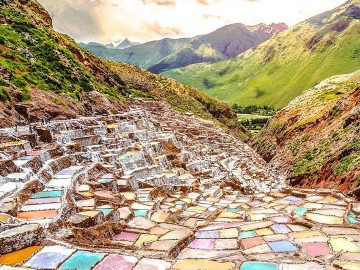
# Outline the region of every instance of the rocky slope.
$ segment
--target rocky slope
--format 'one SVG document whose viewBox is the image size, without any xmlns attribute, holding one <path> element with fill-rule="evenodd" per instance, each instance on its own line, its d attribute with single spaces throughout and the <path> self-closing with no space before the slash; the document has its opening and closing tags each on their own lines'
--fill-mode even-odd
<svg viewBox="0 0 360 270">
<path fill-rule="evenodd" d="M 115 50 L 109 49 L 104 46 L 91 46 L 83 44 L 80 45 L 99 56 L 110 60 L 131 63 L 155 73 L 159 73 L 176 68 L 187 66 L 194 63 L 211 62 L 232 58 L 249 49 L 262 43 L 277 34 L 287 29 L 286 24 L 273 24 L 269 25 L 261 24 L 253 26 L 247 26 L 239 23 L 228 25 L 208 34 L 202 35 L 192 38 L 170 39 L 164 39 L 145 43 L 120 50 Z"/>
<path fill-rule="evenodd" d="M 7 0 L 1 2 L 0 17 L 0 99 L 1 103 L 0 112 L 0 125 L 5 126 L 30 120 L 35 120 L 45 117 L 50 117 L 56 119 L 74 117 L 81 115 L 88 115 L 119 112 L 128 109 L 133 99 L 139 97 L 166 101 L 174 108 L 183 112 L 189 111 L 201 117 L 212 120 L 220 124 L 231 128 L 240 134 L 236 117 L 226 104 L 207 96 L 195 88 L 184 86 L 174 81 L 148 72 L 142 69 L 126 64 L 114 63 L 97 58 L 90 53 L 82 49 L 69 37 L 53 31 L 51 18 L 43 7 L 33 0 L 21 0 L 11 1 Z"/>
<path fill-rule="evenodd" d="M 360 198 L 360 75 L 360 70 L 352 74 L 335 76 L 306 91 L 301 95 L 293 100 L 290 104 L 276 114 L 262 131 L 253 141 L 254 148 L 268 161 L 276 168 L 288 174 L 292 185 L 311 188 L 336 188 Z"/>
<path fill-rule="evenodd" d="M 236 103 L 241 106 L 256 105 L 268 105 L 278 108 L 284 107 L 294 98 L 307 89 L 327 78 L 335 75 L 353 72 L 360 68 L 360 0 L 351 0 L 337 8 L 304 21 L 272 38 L 255 48 L 251 49 L 234 59 L 212 64 L 199 64 L 180 69 L 172 70 L 163 74 L 185 84 L 194 86 L 208 94 L 232 104 Z"/>
</svg>

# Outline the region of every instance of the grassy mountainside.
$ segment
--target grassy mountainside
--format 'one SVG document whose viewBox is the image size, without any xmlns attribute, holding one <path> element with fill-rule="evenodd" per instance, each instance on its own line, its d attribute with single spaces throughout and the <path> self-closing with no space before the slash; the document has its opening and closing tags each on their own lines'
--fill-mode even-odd
<svg viewBox="0 0 360 270">
<path fill-rule="evenodd" d="M 360 70 L 352 74 L 335 76 L 306 91 L 291 102 L 274 116 L 264 129 L 257 135 L 252 144 L 261 155 L 279 169 L 289 173 L 292 184 L 313 188 L 336 188 L 355 195 L 360 198 L 360 74 Z"/>
<path fill-rule="evenodd" d="M 268 105 L 278 108 L 284 107 L 295 97 L 301 94 L 305 90 L 333 75 L 352 72 L 360 68 L 360 0 L 352 0 L 333 10 L 304 21 L 274 37 L 255 48 L 251 49 L 234 59 L 213 64 L 199 64 L 162 73 L 168 77 L 173 78 L 185 84 L 194 86 L 210 95 L 232 104 L 236 103 L 241 106 L 254 105 Z"/>
<path fill-rule="evenodd" d="M 261 24 L 253 26 L 247 26 L 239 23 L 228 25 L 208 34 L 198 36 L 193 38 L 171 39 L 164 39 L 145 43 L 120 50 L 115 50 L 107 48 L 104 46 L 81 45 L 85 48 L 99 56 L 110 60 L 130 63 L 149 70 L 154 73 L 159 73 L 176 68 L 187 66 L 194 63 L 213 62 L 233 58 L 248 49 L 258 45 L 267 40 L 271 37 L 287 28 L 286 24 L 275 24 L 269 25 Z"/>
<path fill-rule="evenodd" d="M 148 72 L 144 70 L 127 64 L 115 63 L 100 59 L 79 47 L 72 39 L 53 30 L 51 26 L 52 22 L 47 12 L 35 0 L 7 0 L 0 3 L 0 82 L 0 126 L 11 125 L 19 121 L 34 120 L 44 117 L 61 118 L 100 113 L 118 112 L 127 109 L 131 104 L 132 98 L 143 97 L 167 102 L 174 108 L 181 111 L 190 111 L 201 117 L 212 120 L 235 130 L 239 131 L 235 113 L 224 103 L 207 96 L 195 88 L 184 86 L 172 80 Z"/>
</svg>

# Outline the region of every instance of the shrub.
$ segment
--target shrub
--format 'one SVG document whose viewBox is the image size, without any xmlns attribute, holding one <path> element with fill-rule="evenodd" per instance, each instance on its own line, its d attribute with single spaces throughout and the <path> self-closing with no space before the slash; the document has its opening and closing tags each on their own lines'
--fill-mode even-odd
<svg viewBox="0 0 360 270">
<path fill-rule="evenodd" d="M 66 108 L 68 107 L 66 103 L 62 100 L 57 98 L 52 98 L 51 101 L 55 104 L 59 105 L 65 108 Z"/>
<path fill-rule="evenodd" d="M 8 92 L 8 91 L 3 88 L 0 88 L 0 100 L 4 102 L 11 101 L 12 99 L 11 95 Z"/>
<path fill-rule="evenodd" d="M 31 99 L 31 95 L 27 86 L 25 88 L 21 89 L 21 101 L 23 102 Z"/>
<path fill-rule="evenodd" d="M 6 39 L 2 36 L 0 36 L 0 43 L 1 45 L 5 45 L 6 43 Z"/>
</svg>

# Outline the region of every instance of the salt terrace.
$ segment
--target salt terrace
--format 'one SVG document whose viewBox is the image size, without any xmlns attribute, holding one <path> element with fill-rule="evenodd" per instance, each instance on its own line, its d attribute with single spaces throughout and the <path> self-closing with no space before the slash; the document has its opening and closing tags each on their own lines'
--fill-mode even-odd
<svg viewBox="0 0 360 270">
<path fill-rule="evenodd" d="M 173 111 L 162 103 L 148 102 L 123 114 L 52 122 L 48 125 L 36 124 L 31 134 L 27 126 L 1 130 L 0 155 L 0 269 L 132 269 L 136 270 L 189 269 L 221 270 L 226 269 L 256 270 L 295 269 L 360 269 L 360 231 L 359 224 L 360 204 L 339 192 L 328 190 L 302 190 L 288 187 L 284 177 L 274 171 L 249 147 L 211 122 Z"/>
</svg>

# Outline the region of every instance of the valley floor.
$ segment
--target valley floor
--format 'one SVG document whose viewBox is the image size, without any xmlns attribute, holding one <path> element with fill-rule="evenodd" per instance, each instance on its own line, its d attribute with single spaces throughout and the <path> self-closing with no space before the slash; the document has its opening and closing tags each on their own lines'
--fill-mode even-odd
<svg viewBox="0 0 360 270">
<path fill-rule="evenodd" d="M 265 126 L 267 122 L 271 117 L 272 116 L 266 116 L 254 114 L 237 114 L 238 119 L 241 124 L 249 131 L 254 134 L 256 134 Z"/>
<path fill-rule="evenodd" d="M 26 127 L 0 129 L 0 269 L 123 269 L 148 270 L 177 269 L 240 270 L 360 269 L 360 203 L 338 191 L 322 189 L 315 190 L 290 188 L 282 175 L 272 169 L 248 146 L 209 121 L 176 112 L 163 103 L 139 101 L 130 111 L 120 114 L 60 121 Z"/>
</svg>

